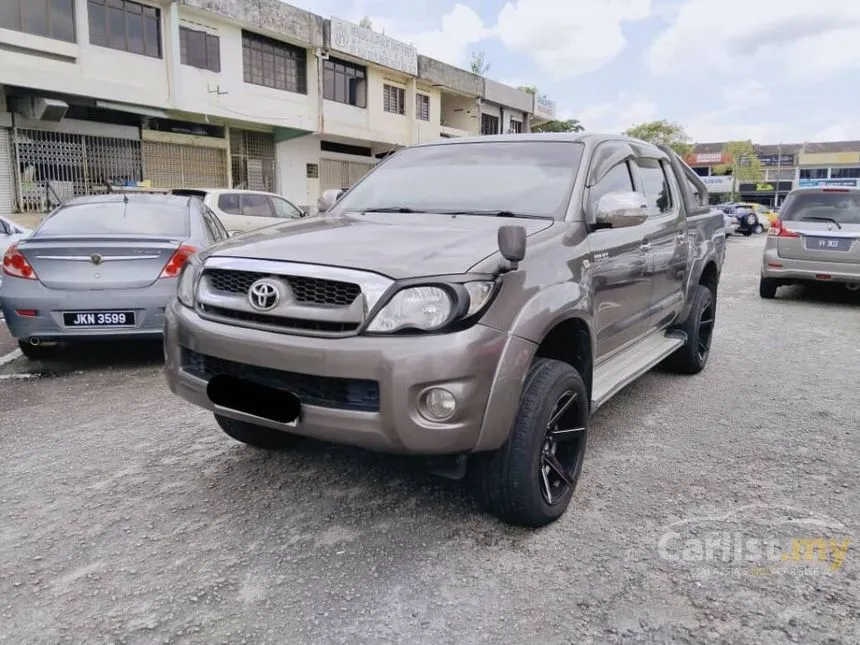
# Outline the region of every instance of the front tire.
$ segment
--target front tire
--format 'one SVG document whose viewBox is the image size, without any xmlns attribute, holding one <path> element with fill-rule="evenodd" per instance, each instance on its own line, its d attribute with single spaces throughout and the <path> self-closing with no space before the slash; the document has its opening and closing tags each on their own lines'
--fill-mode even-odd
<svg viewBox="0 0 860 645">
<path fill-rule="evenodd" d="M 775 298 L 778 285 L 776 281 L 769 278 L 761 277 L 759 285 L 759 294 L 762 299 L 771 299 Z"/>
<path fill-rule="evenodd" d="M 475 493 L 484 508 L 503 521 L 514 525 L 535 528 L 554 522 L 567 510 L 580 475 L 585 452 L 590 404 L 586 386 L 579 373 L 567 363 L 539 357 L 533 363 L 527 375 L 513 427 L 506 443 L 497 451 L 476 455 L 470 475 Z"/>
<path fill-rule="evenodd" d="M 687 334 L 687 342 L 664 361 L 663 365 L 666 370 L 674 373 L 691 375 L 701 372 L 706 365 L 709 356 L 716 312 L 716 301 L 715 296 L 707 286 L 697 285 L 692 294 L 690 312 L 685 322 L 677 328 Z"/>
<path fill-rule="evenodd" d="M 247 445 L 264 450 L 281 450 L 290 447 L 296 443 L 299 438 L 295 435 L 237 420 L 215 414 L 215 419 L 223 431 L 232 438 Z"/>
</svg>

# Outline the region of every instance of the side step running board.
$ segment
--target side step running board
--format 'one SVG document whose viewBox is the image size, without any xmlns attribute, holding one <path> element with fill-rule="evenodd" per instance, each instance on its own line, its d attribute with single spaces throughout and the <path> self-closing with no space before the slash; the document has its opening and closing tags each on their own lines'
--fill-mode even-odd
<svg viewBox="0 0 860 645">
<path fill-rule="evenodd" d="M 593 379 L 592 396 L 592 413 L 625 387 L 653 368 L 686 343 L 686 333 L 674 330 L 669 332 L 661 332 L 648 336 L 596 368 Z"/>
</svg>

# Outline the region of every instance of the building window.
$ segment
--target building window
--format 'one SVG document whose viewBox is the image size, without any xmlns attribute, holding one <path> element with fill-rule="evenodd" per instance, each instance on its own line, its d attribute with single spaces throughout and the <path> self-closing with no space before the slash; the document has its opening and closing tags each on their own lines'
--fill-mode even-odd
<svg viewBox="0 0 860 645">
<path fill-rule="evenodd" d="M 710 176 L 710 167 L 706 166 L 702 167 L 703 166 L 692 167 L 693 172 L 701 177 L 705 177 Z"/>
<path fill-rule="evenodd" d="M 824 179 L 828 178 L 828 168 L 801 168 L 799 172 L 799 179 Z"/>
<path fill-rule="evenodd" d="M 35 35 L 71 42 L 76 42 L 73 0 L 0 0 L 0 27 Z"/>
<path fill-rule="evenodd" d="M 252 33 L 243 31 L 243 78 L 246 83 L 307 95 L 307 53 L 305 49 Z"/>
<path fill-rule="evenodd" d="M 794 169 L 790 168 L 788 169 L 769 169 L 766 173 L 766 181 L 791 181 L 795 178 L 795 173 Z"/>
<path fill-rule="evenodd" d="M 366 68 L 343 61 L 330 58 L 323 61 L 323 95 L 325 99 L 366 109 L 366 95 L 367 91 Z"/>
<path fill-rule="evenodd" d="M 161 30 L 159 9 L 127 0 L 88 0 L 88 18 L 91 44 L 161 59 Z"/>
<path fill-rule="evenodd" d="M 511 119 L 509 123 L 509 129 L 511 133 L 515 133 L 517 134 L 522 133 L 522 121 Z"/>
<path fill-rule="evenodd" d="M 482 114 L 481 121 L 481 135 L 492 135 L 499 134 L 499 118 L 493 115 L 486 114 Z"/>
<path fill-rule="evenodd" d="M 182 64 L 215 72 L 221 72 L 220 59 L 220 38 L 205 32 L 184 27 L 180 27 L 180 56 Z"/>
<path fill-rule="evenodd" d="M 430 121 L 430 96 L 419 93 L 416 96 L 416 115 L 419 120 Z"/>
<path fill-rule="evenodd" d="M 386 84 L 383 86 L 384 102 L 384 111 L 395 114 L 405 115 L 405 90 L 402 88 Z"/>
<path fill-rule="evenodd" d="M 860 178 L 860 167 L 850 167 L 848 168 L 831 168 L 831 178 L 836 179 L 847 179 Z"/>
</svg>

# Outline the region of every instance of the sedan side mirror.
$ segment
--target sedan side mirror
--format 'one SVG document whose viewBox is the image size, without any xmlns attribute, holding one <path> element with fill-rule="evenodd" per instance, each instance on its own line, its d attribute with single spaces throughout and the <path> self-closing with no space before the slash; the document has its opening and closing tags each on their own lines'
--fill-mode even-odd
<svg viewBox="0 0 860 645">
<path fill-rule="evenodd" d="M 318 209 L 320 213 L 325 212 L 331 208 L 341 196 L 345 192 L 341 189 L 330 189 L 323 192 L 318 199 Z"/>
<path fill-rule="evenodd" d="M 602 196 L 598 202 L 595 222 L 598 228 L 621 228 L 635 226 L 643 223 L 648 219 L 647 208 L 647 203 L 643 195 L 637 192 L 614 192 Z"/>
</svg>

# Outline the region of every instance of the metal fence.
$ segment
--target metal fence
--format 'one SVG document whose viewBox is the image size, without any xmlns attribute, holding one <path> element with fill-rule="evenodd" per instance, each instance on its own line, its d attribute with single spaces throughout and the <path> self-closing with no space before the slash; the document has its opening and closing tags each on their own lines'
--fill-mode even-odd
<svg viewBox="0 0 860 645">
<path fill-rule="evenodd" d="M 13 136 L 18 208 L 23 212 L 44 212 L 65 201 L 74 197 L 105 192 L 107 184 L 141 181 L 143 174 L 140 141 L 122 138 L 104 137 L 27 129 L 14 129 Z"/>
</svg>

